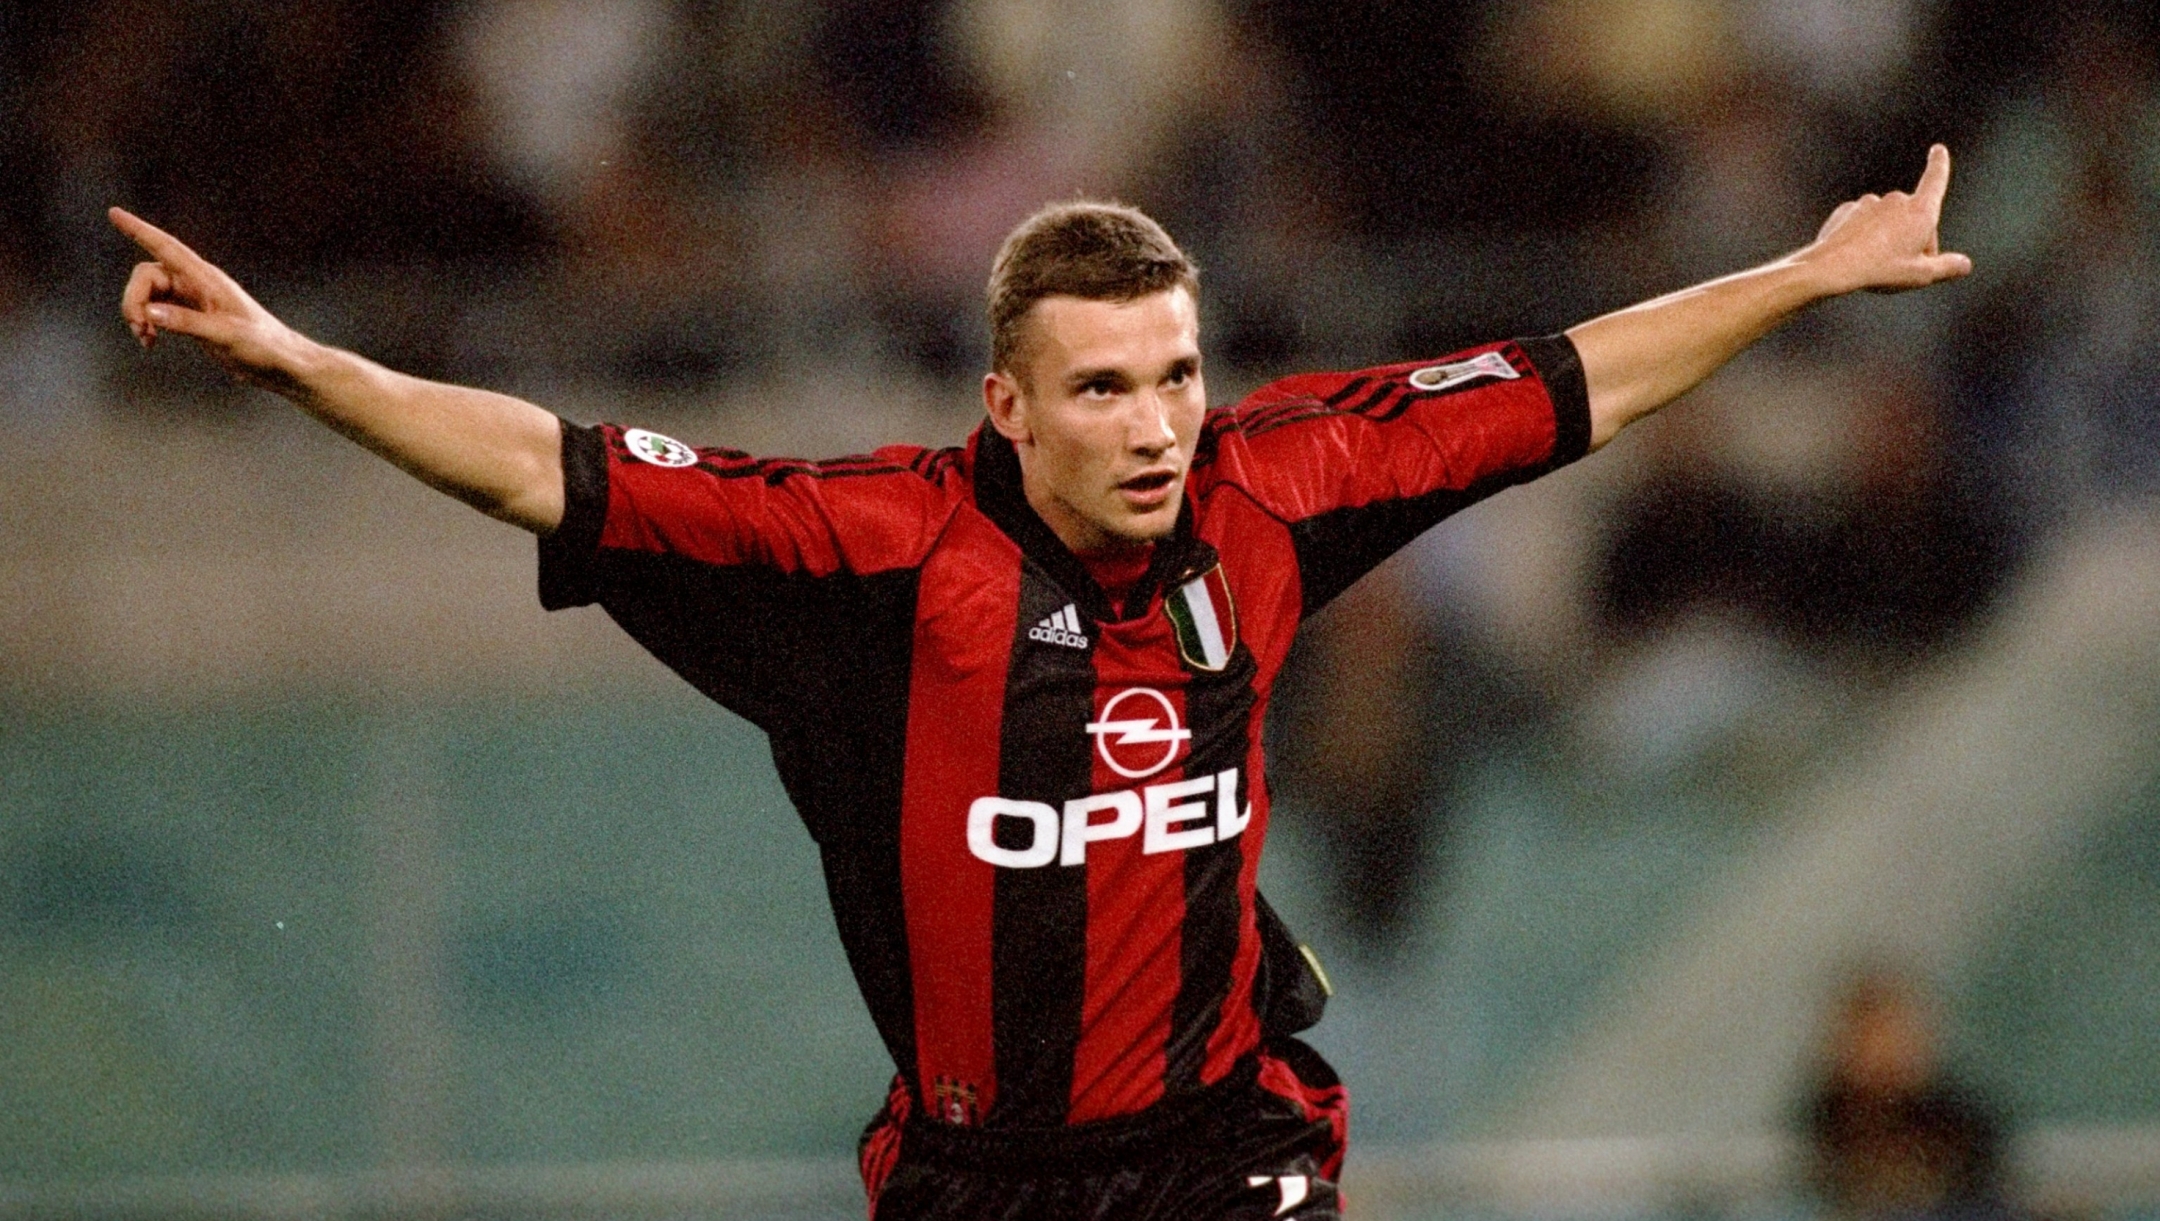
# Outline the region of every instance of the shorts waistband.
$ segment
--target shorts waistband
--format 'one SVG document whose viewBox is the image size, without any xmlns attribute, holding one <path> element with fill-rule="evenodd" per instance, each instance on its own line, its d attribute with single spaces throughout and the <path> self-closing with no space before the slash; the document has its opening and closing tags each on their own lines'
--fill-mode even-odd
<svg viewBox="0 0 2160 1221">
<path fill-rule="evenodd" d="M 1257 1089 L 1257 1058 L 1247 1055 L 1222 1080 L 1192 1092 L 1165 1099 L 1137 1113 L 1056 1128 L 985 1128 L 949 1125 L 917 1113 L 905 1122 L 902 1139 L 903 1157 L 958 1169 L 995 1173 L 1040 1173 L 1081 1172 L 1130 1162 L 1136 1154 L 1154 1153 L 1211 1130 L 1218 1123 L 1236 1118 L 1225 1107 Z"/>
</svg>

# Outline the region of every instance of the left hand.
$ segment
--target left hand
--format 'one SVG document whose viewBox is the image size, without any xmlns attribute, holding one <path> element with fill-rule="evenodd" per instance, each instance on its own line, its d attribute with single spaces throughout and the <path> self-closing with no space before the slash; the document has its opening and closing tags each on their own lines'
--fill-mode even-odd
<svg viewBox="0 0 2160 1221">
<path fill-rule="evenodd" d="M 1794 262 L 1809 264 L 1826 277 L 1827 296 L 1862 289 L 1884 292 L 1904 291 L 1967 275 L 1972 271 L 1972 260 L 1964 254 L 1941 252 L 1937 225 L 1950 178 L 1951 160 L 1947 147 L 1938 143 L 1929 149 L 1928 163 L 1913 192 L 1895 191 L 1885 195 L 1868 194 L 1838 206 L 1824 223 L 1814 242 L 1792 255 Z"/>
</svg>

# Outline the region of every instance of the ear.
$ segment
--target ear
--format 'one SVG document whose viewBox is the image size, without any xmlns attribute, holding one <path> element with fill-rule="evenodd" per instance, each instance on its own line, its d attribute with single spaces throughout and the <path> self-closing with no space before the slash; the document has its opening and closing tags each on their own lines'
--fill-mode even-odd
<svg viewBox="0 0 2160 1221">
<path fill-rule="evenodd" d="M 1016 445 L 1024 444 L 1031 439 L 1026 420 L 1026 405 L 1024 393 L 1014 375 L 999 370 L 984 375 L 983 390 L 985 409 L 992 426 L 1001 434 Z"/>
</svg>

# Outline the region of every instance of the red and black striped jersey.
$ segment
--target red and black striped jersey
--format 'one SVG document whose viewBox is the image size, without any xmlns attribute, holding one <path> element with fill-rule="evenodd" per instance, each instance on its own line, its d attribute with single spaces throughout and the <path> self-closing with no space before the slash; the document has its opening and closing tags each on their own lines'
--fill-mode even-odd
<svg viewBox="0 0 2160 1221">
<path fill-rule="evenodd" d="M 1586 389 L 1572 343 L 1554 336 L 1486 346 L 1439 361 L 1288 378 L 1206 416 L 1178 525 L 1119 607 L 1026 504 L 1013 446 L 987 427 L 956 449 L 893 447 L 833 462 L 778 461 L 682 444 L 638 429 L 564 427 L 566 518 L 541 544 L 541 599 L 550 609 L 597 602 L 650 651 L 703 692 L 766 730 L 781 779 L 819 847 L 840 936 L 877 1027 L 923 1112 L 948 1122 L 998 1128 L 1050 1127 L 1127 1114 L 1222 1079 L 1262 1040 L 1255 877 L 1270 814 L 1260 732 L 1271 689 L 1300 621 L 1427 527 L 1478 498 L 1582 455 L 1590 437 Z"/>
</svg>

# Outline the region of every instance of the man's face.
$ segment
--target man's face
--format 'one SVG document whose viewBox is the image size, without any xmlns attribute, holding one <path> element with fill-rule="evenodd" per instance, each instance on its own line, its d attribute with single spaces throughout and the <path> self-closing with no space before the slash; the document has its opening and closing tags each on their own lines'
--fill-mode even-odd
<svg viewBox="0 0 2160 1221">
<path fill-rule="evenodd" d="M 1175 528 L 1194 447 L 1205 415 L 1196 303 L 1188 289 L 1180 287 L 1122 302 L 1051 296 L 1036 302 L 1024 320 L 1028 332 L 1015 371 L 990 373 L 985 381 L 985 401 L 993 424 L 1018 449 L 1028 501 L 1064 543 L 1079 554 L 1122 549 L 1165 537 Z"/>
</svg>

